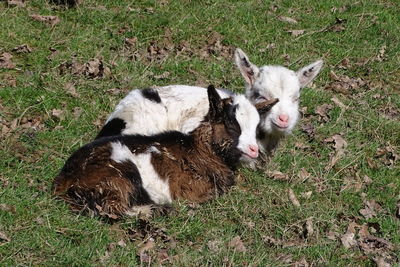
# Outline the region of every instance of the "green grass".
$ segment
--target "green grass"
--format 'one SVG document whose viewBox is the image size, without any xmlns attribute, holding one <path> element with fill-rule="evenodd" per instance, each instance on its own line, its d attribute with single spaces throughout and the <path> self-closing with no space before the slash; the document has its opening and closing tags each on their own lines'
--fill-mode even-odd
<svg viewBox="0 0 400 267">
<path fill-rule="evenodd" d="M 312 86 L 302 91 L 301 106 L 308 108 L 294 133 L 283 142 L 272 161 L 265 167 L 266 171 L 280 171 L 288 175 L 288 181 L 274 180 L 262 171 L 240 170 L 242 179 L 228 194 L 198 207 L 192 207 L 186 203 L 176 203 L 174 215 L 154 218 L 148 234 L 154 238 L 155 246 L 145 252 L 155 264 L 168 255 L 167 264 L 182 266 L 190 265 L 287 266 L 304 260 L 313 265 L 334 266 L 373 266 L 373 258 L 382 252 L 367 253 L 358 247 L 345 249 L 339 241 L 351 221 L 361 225 L 368 224 L 378 231 L 374 235 L 391 242 L 396 247 L 389 253 L 400 259 L 400 220 L 395 217 L 396 206 L 400 201 L 400 175 L 399 160 L 390 153 L 400 154 L 400 21 L 398 1 L 379 0 L 375 1 L 284 1 L 84 1 L 76 8 L 68 9 L 37 0 L 27 1 L 25 7 L 8 7 L 5 1 L 0 2 L 0 54 L 8 52 L 13 55 L 14 69 L 0 69 L 0 129 L 12 128 L 10 132 L 2 133 L 0 143 L 0 204 L 15 206 L 15 212 L 0 208 L 0 230 L 10 241 L 0 239 L 0 266 L 40 265 L 49 266 L 140 265 L 139 250 L 147 239 L 134 234 L 144 228 L 134 217 L 112 224 L 71 212 L 66 205 L 51 196 L 51 184 L 64 162 L 74 150 L 93 139 L 107 116 L 123 96 L 133 88 L 168 84 L 215 85 L 243 92 L 243 81 L 233 63 L 231 51 L 236 47 L 241 47 L 255 64 L 282 64 L 297 69 L 322 57 L 325 62 L 323 70 Z M 110 76 L 92 78 L 58 70 L 61 64 L 75 61 L 83 63 L 98 57 L 112 71 Z M 330 71 L 366 81 L 366 85 L 353 90 L 349 96 L 330 91 Z M 335 134 L 341 134 L 347 143 L 345 155 L 332 167 L 327 168 L 334 151 L 332 145 L 323 141 Z M 360 214 L 365 200 L 375 200 L 382 208 L 374 217 L 367 219 Z M 33 14 L 58 16 L 61 22 L 52 27 L 29 18 Z M 314 113 L 317 107 L 325 103 L 333 104 L 325 123 Z M 227 244 L 238 235 L 246 247 L 246 252 L 237 252 Z M 315 137 L 309 138 L 300 128 L 309 122 L 315 127 Z M 289 200 L 287 190 L 292 188 L 302 205 L 296 208 Z M 304 238 L 304 226 L 308 217 L 312 219 L 314 233 Z M 33 50 L 30 54 L 12 52 L 13 48 L 26 43 Z M 73 97 L 65 88 L 66 83 L 73 83 L 80 97 Z M 277 16 L 287 16 L 298 20 L 297 25 L 279 21 Z M 377 158 L 377 150 L 388 146 L 394 151 Z M 148 55 L 149 45 L 162 50 L 159 55 Z M 337 18 L 344 21 L 342 30 L 332 30 Z M 305 33 L 296 38 L 286 31 L 304 29 Z M 331 101 L 335 96 L 348 108 L 342 109 Z M 126 45 L 124 39 L 137 37 L 135 46 Z M 329 232 L 339 233 L 335 241 L 327 238 Z M 78 107 L 83 109 L 81 115 L 76 117 L 73 110 Z M 64 111 L 62 117 L 52 115 L 55 109 Z M 166 72 L 170 73 L 164 80 L 154 77 Z M 373 180 L 369 185 L 363 181 L 365 174 Z M 346 68 L 340 67 L 343 59 L 350 60 Z M 303 169 L 312 176 L 305 178 L 299 173 Z M 29 121 L 38 123 L 36 129 L 26 125 Z M 313 191 L 308 199 L 300 196 L 307 191 Z M 124 239 L 126 246 L 114 245 Z M 383 60 L 378 57 L 385 45 Z M 268 237 L 275 239 L 275 244 L 266 241 Z M 58 52 L 51 56 L 51 49 Z"/>
</svg>

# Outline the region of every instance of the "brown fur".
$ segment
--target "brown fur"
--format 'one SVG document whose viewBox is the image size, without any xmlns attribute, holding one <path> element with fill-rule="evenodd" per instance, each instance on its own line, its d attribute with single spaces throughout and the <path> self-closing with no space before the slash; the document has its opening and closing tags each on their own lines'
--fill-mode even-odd
<svg viewBox="0 0 400 267">
<path fill-rule="evenodd" d="M 168 181 L 171 199 L 183 199 L 193 202 L 203 202 L 224 192 L 234 184 L 234 171 L 238 164 L 241 153 L 236 147 L 240 132 L 240 127 L 236 121 L 230 121 L 226 119 L 230 106 L 230 100 L 221 100 L 214 88 L 209 88 L 210 111 L 205 120 L 189 135 L 174 131 L 152 136 L 129 135 L 108 137 L 99 139 L 79 149 L 69 158 L 54 183 L 54 194 L 64 199 L 76 210 L 88 210 L 100 215 L 116 218 L 122 215 L 135 213 L 135 208 L 154 203 L 151 199 L 147 191 L 143 188 L 141 175 L 136 165 L 129 160 L 117 162 L 110 158 L 113 152 L 111 144 L 117 142 L 126 147 L 134 154 L 151 153 L 151 164 L 161 179 Z"/>
</svg>

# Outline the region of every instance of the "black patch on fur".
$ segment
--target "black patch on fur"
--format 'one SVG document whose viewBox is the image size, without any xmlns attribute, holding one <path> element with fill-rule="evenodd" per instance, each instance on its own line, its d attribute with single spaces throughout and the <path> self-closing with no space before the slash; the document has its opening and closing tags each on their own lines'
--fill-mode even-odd
<svg viewBox="0 0 400 267">
<path fill-rule="evenodd" d="M 105 124 L 98 134 L 95 139 L 99 139 L 100 138 L 109 136 L 120 135 L 125 128 L 126 126 L 126 122 L 123 120 L 119 118 L 115 118 Z"/>
<path fill-rule="evenodd" d="M 145 189 L 143 188 L 142 181 L 139 171 L 137 167 L 133 162 L 129 161 L 124 161 L 123 164 L 127 166 L 124 168 L 123 175 L 126 178 L 130 181 L 135 189 L 135 190 L 130 196 L 130 204 L 131 206 L 138 205 L 145 205 L 154 203 Z"/>
<path fill-rule="evenodd" d="M 155 89 L 149 88 L 145 89 L 142 89 L 141 92 L 142 96 L 147 99 L 157 103 L 161 103 L 161 99 L 158 93 Z"/>
</svg>

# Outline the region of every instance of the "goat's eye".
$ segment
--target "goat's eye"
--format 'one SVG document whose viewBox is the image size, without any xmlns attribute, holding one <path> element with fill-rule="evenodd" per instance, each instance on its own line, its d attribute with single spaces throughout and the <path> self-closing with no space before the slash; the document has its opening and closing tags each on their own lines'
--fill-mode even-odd
<svg viewBox="0 0 400 267">
<path fill-rule="evenodd" d="M 299 97 L 297 96 L 292 98 L 293 100 L 293 102 L 298 102 L 299 101 Z"/>
</svg>

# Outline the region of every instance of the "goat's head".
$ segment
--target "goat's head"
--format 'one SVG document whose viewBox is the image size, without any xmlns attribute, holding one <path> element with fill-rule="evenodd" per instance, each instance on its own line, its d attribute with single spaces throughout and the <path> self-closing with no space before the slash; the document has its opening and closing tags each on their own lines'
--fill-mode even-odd
<svg viewBox="0 0 400 267">
<path fill-rule="evenodd" d="M 268 112 L 278 101 L 278 99 L 274 99 L 269 101 L 261 101 L 254 106 L 244 95 L 236 95 L 226 99 L 221 99 L 214 86 L 210 85 L 208 88 L 208 97 L 210 106 L 207 118 L 213 125 L 213 144 L 220 148 L 222 152 L 229 149 L 230 153 L 240 153 L 240 158 L 245 161 L 257 158 L 259 151 L 256 138 L 256 130 L 260 120 L 260 114 L 262 115 Z"/>
<path fill-rule="evenodd" d="M 246 82 L 246 97 L 254 104 L 270 99 L 279 98 L 279 103 L 272 108 L 271 111 L 261 116 L 260 129 L 270 135 L 281 136 L 291 133 L 298 121 L 299 117 L 299 98 L 301 89 L 311 82 L 319 73 L 323 65 L 323 61 L 319 60 L 295 72 L 284 67 L 280 66 L 264 66 L 259 68 L 250 62 L 248 57 L 241 49 L 237 48 L 235 52 L 235 62 Z"/>
</svg>

